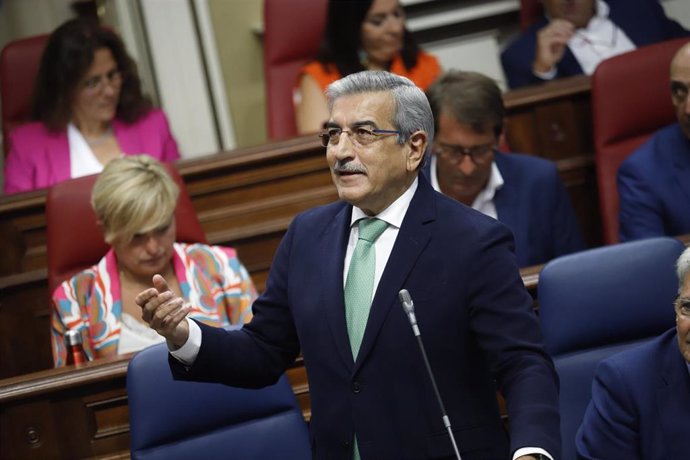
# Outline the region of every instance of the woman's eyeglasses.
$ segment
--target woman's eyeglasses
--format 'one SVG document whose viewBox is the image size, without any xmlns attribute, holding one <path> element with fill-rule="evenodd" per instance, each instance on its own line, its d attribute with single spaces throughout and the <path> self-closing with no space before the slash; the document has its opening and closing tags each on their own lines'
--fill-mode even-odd
<svg viewBox="0 0 690 460">
<path fill-rule="evenodd" d="M 91 77 L 87 79 L 82 83 L 82 87 L 87 90 L 91 92 L 100 92 L 105 86 L 107 84 L 111 86 L 119 86 L 122 82 L 122 72 L 118 69 L 114 69 L 109 72 L 103 75 L 99 75 Z"/>
</svg>

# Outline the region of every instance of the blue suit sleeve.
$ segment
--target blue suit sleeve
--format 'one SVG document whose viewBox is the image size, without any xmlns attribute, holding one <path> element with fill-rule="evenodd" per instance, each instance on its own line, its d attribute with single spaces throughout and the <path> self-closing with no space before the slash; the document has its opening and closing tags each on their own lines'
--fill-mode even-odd
<svg viewBox="0 0 690 460">
<path fill-rule="evenodd" d="M 638 165 L 627 161 L 620 166 L 617 176 L 617 181 L 619 196 L 619 238 L 621 242 L 665 235 L 663 219 L 659 212 L 660 208 L 648 187 L 647 181 L 644 180 Z"/>
<path fill-rule="evenodd" d="M 555 201 L 554 206 L 554 257 L 579 251 L 585 249 L 585 246 L 578 220 L 567 192 L 556 170 L 554 175 L 552 188 Z"/>
<path fill-rule="evenodd" d="M 576 436 L 576 446 L 578 458 L 587 459 L 623 458 L 633 460 L 639 458 L 639 429 L 634 407 L 628 393 L 626 380 L 621 374 L 615 363 L 609 360 L 601 362 L 596 372 L 592 386 L 592 398 Z"/>
</svg>

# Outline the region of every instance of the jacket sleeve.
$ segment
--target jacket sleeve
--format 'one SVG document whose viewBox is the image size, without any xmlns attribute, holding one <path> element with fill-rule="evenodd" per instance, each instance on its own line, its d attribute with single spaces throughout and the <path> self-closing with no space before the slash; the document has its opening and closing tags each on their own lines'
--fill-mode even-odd
<svg viewBox="0 0 690 460">
<path fill-rule="evenodd" d="M 602 362 L 596 371 L 592 386 L 592 398 L 587 408 L 581 425 L 576 436 L 576 450 L 579 458 L 588 459 L 623 458 L 632 460 L 640 458 L 639 449 L 639 436 L 635 412 L 627 391 L 625 380 L 614 363 L 608 360 Z"/>
</svg>

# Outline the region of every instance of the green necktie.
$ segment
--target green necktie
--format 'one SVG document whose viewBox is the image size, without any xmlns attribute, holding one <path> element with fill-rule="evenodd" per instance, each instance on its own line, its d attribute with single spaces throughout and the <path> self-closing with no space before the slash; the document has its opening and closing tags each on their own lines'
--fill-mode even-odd
<svg viewBox="0 0 690 460">
<path fill-rule="evenodd" d="M 358 221 L 359 237 L 351 259 L 344 291 L 347 329 L 353 356 L 356 360 L 366 326 L 372 301 L 376 261 L 374 243 L 388 226 L 387 222 L 374 218 L 365 218 Z M 353 460 L 360 460 L 357 439 L 355 435 L 353 449 Z"/>
<path fill-rule="evenodd" d="M 351 259 L 344 290 L 346 320 L 353 358 L 356 359 L 366 326 L 372 301 L 375 272 L 375 250 L 374 243 L 388 225 L 385 221 L 374 218 L 366 218 L 358 221 L 359 235 L 358 240 Z"/>
</svg>

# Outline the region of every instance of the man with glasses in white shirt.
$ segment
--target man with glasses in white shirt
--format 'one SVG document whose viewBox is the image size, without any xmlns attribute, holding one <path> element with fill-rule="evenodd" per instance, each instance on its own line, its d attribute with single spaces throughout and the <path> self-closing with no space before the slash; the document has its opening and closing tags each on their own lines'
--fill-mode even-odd
<svg viewBox="0 0 690 460">
<path fill-rule="evenodd" d="M 518 264 L 522 267 L 544 263 L 555 257 L 585 249 L 578 221 L 554 163 L 546 159 L 514 153 L 502 153 L 496 149 L 503 130 L 505 111 L 501 92 L 495 82 L 488 77 L 474 72 L 450 71 L 443 75 L 428 89 L 427 93 L 434 116 L 436 133 L 433 145 L 433 153 L 424 170 L 434 188 L 458 201 L 498 220 L 511 229 L 514 234 Z"/>
<path fill-rule="evenodd" d="M 600 62 L 606 59 L 649 44 L 689 35 L 690 33 L 675 21 L 668 18 L 658 0 L 542 0 L 545 15 L 532 25 L 504 50 L 501 56 L 504 71 L 510 87 L 514 88 L 579 74 L 591 75 Z"/>
</svg>

